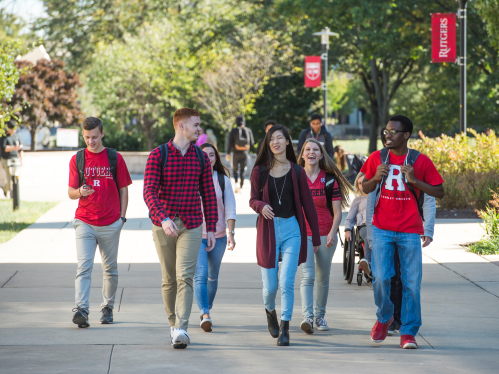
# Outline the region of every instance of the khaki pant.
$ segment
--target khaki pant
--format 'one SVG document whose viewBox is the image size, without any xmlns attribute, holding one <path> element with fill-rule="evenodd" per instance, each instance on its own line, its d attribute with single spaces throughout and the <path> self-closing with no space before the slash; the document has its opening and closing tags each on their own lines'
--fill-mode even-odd
<svg viewBox="0 0 499 374">
<path fill-rule="evenodd" d="M 166 235 L 161 227 L 152 225 L 152 232 L 162 271 L 162 294 L 166 311 L 170 326 L 187 330 L 193 301 L 193 280 L 198 256 L 202 240 L 202 225 L 194 229 L 188 230 L 180 218 L 175 218 L 174 222 L 178 229 L 178 237 L 171 237 Z"/>
<path fill-rule="evenodd" d="M 118 283 L 118 269 L 117 260 L 120 234 L 124 223 L 119 219 L 115 222 L 107 226 L 96 226 L 88 224 L 78 219 L 74 219 L 73 223 L 76 233 L 76 246 L 78 263 L 78 267 L 75 282 L 75 298 L 76 306 L 88 310 L 89 308 L 89 299 L 91 287 L 91 276 L 93 268 L 96 248 L 98 244 L 102 259 L 103 281 L 103 286 L 102 290 L 103 300 L 101 307 L 109 307 L 113 310 Z"/>
<path fill-rule="evenodd" d="M 4 193 L 6 194 L 11 191 L 11 186 L 12 180 L 9 167 L 8 164 L 8 159 L 0 158 L 1 160 L 1 164 L 5 172 L 6 178 L 6 182 L 3 186 Z"/>
</svg>

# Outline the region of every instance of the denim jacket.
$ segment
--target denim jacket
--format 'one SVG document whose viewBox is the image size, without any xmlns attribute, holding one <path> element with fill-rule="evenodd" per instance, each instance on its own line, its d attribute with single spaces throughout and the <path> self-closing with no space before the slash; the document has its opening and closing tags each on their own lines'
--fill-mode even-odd
<svg viewBox="0 0 499 374">
<path fill-rule="evenodd" d="M 435 222 L 436 207 L 436 203 L 435 198 L 427 195 L 425 195 L 424 203 L 423 208 L 423 212 L 425 219 L 423 223 L 424 229 L 424 236 L 427 236 L 433 239 Z M 376 200 L 376 194 L 374 190 L 373 192 L 369 193 L 367 199 L 367 211 L 366 213 L 367 217 L 366 221 L 367 225 L 367 229 L 368 243 L 370 248 L 372 248 L 373 232 L 372 223 L 374 211 Z"/>
</svg>

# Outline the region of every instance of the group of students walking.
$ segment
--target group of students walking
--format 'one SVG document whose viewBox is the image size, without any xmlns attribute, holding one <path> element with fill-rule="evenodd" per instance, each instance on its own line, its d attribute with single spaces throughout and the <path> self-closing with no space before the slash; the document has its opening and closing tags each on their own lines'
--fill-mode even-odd
<svg viewBox="0 0 499 374">
<path fill-rule="evenodd" d="M 314 137 L 305 138 L 297 160 L 287 127 L 271 123 L 259 151 L 251 176 L 250 207 L 258 214 L 256 247 L 257 263 L 261 267 L 264 306 L 270 335 L 282 346 L 290 345 L 289 325 L 293 312 L 295 275 L 299 269 L 303 320 L 299 326 L 306 333 L 329 330 L 325 317 L 332 259 L 336 248 L 342 209 L 348 206 L 351 186 L 329 156 L 323 143 Z M 212 331 L 211 309 L 216 295 L 221 262 L 226 249 L 233 250 L 236 246 L 235 235 L 236 203 L 227 168 L 222 163 L 217 149 L 212 144 L 194 145 L 199 136 L 200 114 L 195 110 L 183 107 L 174 113 L 175 138 L 150 152 L 145 171 L 143 196 L 150 212 L 152 232 L 162 271 L 162 293 L 174 348 L 186 348 L 190 341 L 187 331 L 194 295 L 200 311 L 200 327 L 207 332 Z M 386 338 L 398 309 L 402 348 L 418 348 L 414 338 L 421 324 L 420 288 L 422 271 L 421 237 L 427 238 L 422 219 L 423 207 L 431 215 L 431 199 L 422 200 L 422 196 L 443 197 L 442 179 L 429 159 L 406 147 L 413 125 L 406 116 L 391 117 L 382 133 L 386 148 L 370 155 L 355 183 L 357 195 L 346 223 L 346 238 L 352 240 L 353 225 L 368 225 L 365 231 L 361 230 L 367 249 L 361 265 L 373 283 L 375 303 L 378 307 L 377 320 L 371 332 L 371 340 L 379 343 Z M 117 284 L 117 245 L 121 228 L 126 221 L 127 187 L 131 180 L 121 155 L 102 146 L 103 129 L 100 120 L 90 117 L 83 123 L 83 134 L 88 148 L 71 159 L 69 197 L 80 200 L 74 223 L 77 241 L 78 267 L 76 282 L 76 305 L 73 322 L 80 327 L 88 327 L 90 276 L 97 243 L 102 254 L 104 277 L 101 323 L 113 323 L 112 313 Z M 281 290 L 281 310 L 279 320 L 276 309 L 277 289 Z M 395 292 L 390 300 L 390 286 L 393 278 Z M 252 134 L 245 132 L 248 142 L 252 142 Z M 314 282 L 316 291 L 314 304 Z"/>
</svg>

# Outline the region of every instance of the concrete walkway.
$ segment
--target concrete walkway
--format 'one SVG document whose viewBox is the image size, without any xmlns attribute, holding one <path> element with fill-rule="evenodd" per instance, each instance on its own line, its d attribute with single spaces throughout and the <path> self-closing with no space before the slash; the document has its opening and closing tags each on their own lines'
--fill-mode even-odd
<svg viewBox="0 0 499 374">
<path fill-rule="evenodd" d="M 114 325 L 99 325 L 102 277 L 100 266 L 95 266 L 91 300 L 90 329 L 79 329 L 71 323 L 76 265 L 74 230 L 70 224 L 77 204 L 60 195 L 62 202 L 44 215 L 34 224 L 0 247 L 0 373 L 162 373 L 174 372 L 197 373 L 345 373 L 358 372 L 381 373 L 496 373 L 499 362 L 499 348 L 496 340 L 499 335 L 499 266 L 493 263 L 499 258 L 486 259 L 464 251 L 460 244 L 480 239 L 482 232 L 476 220 L 437 220 L 435 241 L 423 253 L 424 270 L 422 295 L 423 325 L 417 338 L 421 349 L 414 351 L 400 350 L 398 336 L 390 337 L 380 345 L 371 344 L 369 336 L 375 317 L 372 289 L 368 286 L 347 285 L 342 278 L 341 251 L 337 250 L 333 260 L 327 318 L 331 331 L 305 335 L 299 328 L 301 313 L 298 275 L 295 287 L 295 308 L 292 322 L 290 347 L 278 347 L 267 331 L 261 292 L 261 274 L 255 258 L 255 213 L 248 207 L 249 185 L 238 195 L 237 244 L 235 251 L 226 253 L 219 280 L 219 289 L 212 313 L 214 333 L 205 333 L 198 327 L 199 317 L 194 304 L 189 333 L 192 343 L 187 350 L 175 351 L 169 343 L 169 331 L 160 291 L 160 269 L 152 240 L 147 209 L 142 199 L 142 179 L 136 176 L 130 190 L 129 219 L 122 233 L 119 257 L 119 282 Z"/>
</svg>

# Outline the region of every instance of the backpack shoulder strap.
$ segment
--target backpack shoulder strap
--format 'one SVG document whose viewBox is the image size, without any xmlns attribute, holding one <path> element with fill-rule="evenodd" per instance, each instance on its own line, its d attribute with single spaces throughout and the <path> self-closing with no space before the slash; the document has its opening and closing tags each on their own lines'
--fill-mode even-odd
<svg viewBox="0 0 499 374">
<path fill-rule="evenodd" d="M 203 172 L 205 167 L 205 161 L 204 157 L 203 152 L 198 146 L 194 146 L 195 148 L 196 154 L 201 166 L 201 176 Z"/>
<path fill-rule="evenodd" d="M 386 181 L 386 177 L 383 177 L 381 181 L 377 184 L 377 186 L 375 190 L 375 197 L 376 195 L 375 202 L 375 207 L 378 203 L 382 188 Z M 380 155 L 381 163 L 387 165 L 389 165 L 389 149 L 385 147 L 385 148 L 381 149 L 380 151 Z"/>
<path fill-rule="evenodd" d="M 333 175 L 326 172 L 325 183 L 325 191 L 327 206 L 332 216 L 334 217 L 334 213 L 332 203 L 334 184 L 336 179 Z"/>
<path fill-rule="evenodd" d="M 79 176 L 79 186 L 81 187 L 85 182 L 84 176 L 85 160 L 85 149 L 81 150 L 76 153 L 76 165 Z"/>
<path fill-rule="evenodd" d="M 116 150 L 111 148 L 107 148 L 107 152 L 110 168 L 111 173 L 114 181 L 119 192 L 119 190 L 117 178 L 117 165 L 118 159 Z"/>
<path fill-rule="evenodd" d="M 263 196 L 263 190 L 269 174 L 268 169 L 266 165 L 261 165 L 259 166 L 260 176 L 260 200 L 262 200 Z"/>
<path fill-rule="evenodd" d="M 300 180 L 302 167 L 298 164 L 295 163 L 293 167 L 294 167 L 294 169 L 297 179 L 298 183 Z"/>
<path fill-rule="evenodd" d="M 225 175 L 221 173 L 217 172 L 218 182 L 220 187 L 222 191 L 222 199 L 224 206 L 225 204 Z"/>
<path fill-rule="evenodd" d="M 381 163 L 384 164 L 389 164 L 389 149 L 385 147 L 386 148 L 381 149 L 380 151 Z"/>
</svg>

